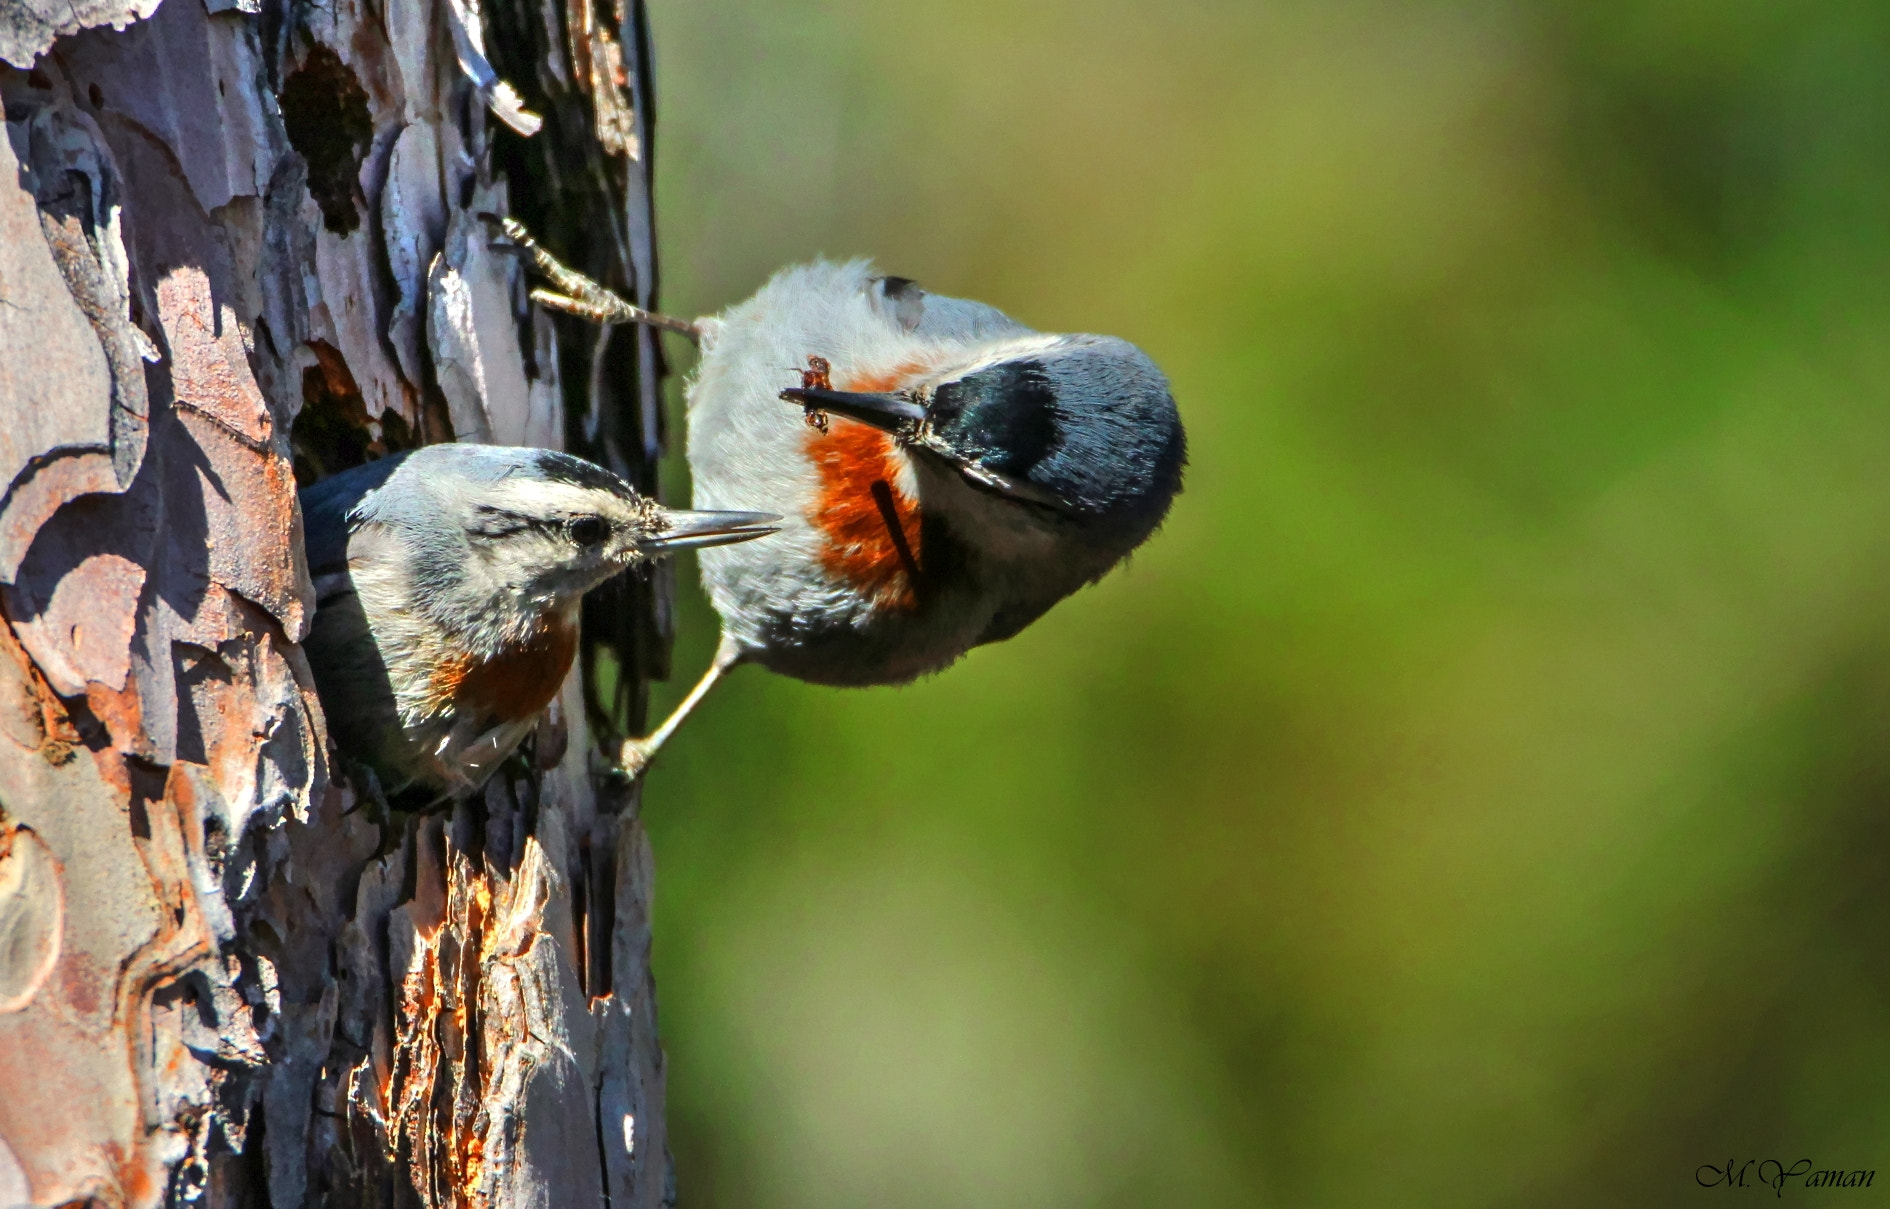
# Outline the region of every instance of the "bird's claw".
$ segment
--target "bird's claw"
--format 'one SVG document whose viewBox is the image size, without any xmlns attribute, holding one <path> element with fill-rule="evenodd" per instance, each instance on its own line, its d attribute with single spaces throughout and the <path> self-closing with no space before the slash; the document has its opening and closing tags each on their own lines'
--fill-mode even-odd
<svg viewBox="0 0 1890 1209">
<path fill-rule="evenodd" d="M 538 243 L 524 226 L 514 218 L 482 213 L 480 218 L 498 224 L 506 240 L 525 254 L 535 272 L 551 281 L 558 290 L 533 289 L 530 297 L 547 307 L 573 314 L 600 325 L 635 323 L 677 332 L 699 343 L 702 332 L 698 324 L 648 310 L 629 302 L 592 279 L 570 268 Z"/>
<path fill-rule="evenodd" d="M 620 751 L 618 763 L 626 777 L 634 781 L 646 771 L 655 753 L 653 748 L 643 740 L 633 738 L 625 741 Z"/>
</svg>

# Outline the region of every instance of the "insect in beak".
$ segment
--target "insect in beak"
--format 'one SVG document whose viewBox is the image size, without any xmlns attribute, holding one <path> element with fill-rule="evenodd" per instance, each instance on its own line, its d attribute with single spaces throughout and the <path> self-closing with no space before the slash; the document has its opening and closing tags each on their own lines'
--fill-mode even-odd
<svg viewBox="0 0 1890 1209">
<path fill-rule="evenodd" d="M 784 390 L 779 394 L 783 400 L 799 404 L 808 410 L 833 412 L 900 436 L 911 436 L 927 415 L 924 407 L 900 395 L 881 393 L 853 392 L 819 388 L 797 387 Z"/>
</svg>

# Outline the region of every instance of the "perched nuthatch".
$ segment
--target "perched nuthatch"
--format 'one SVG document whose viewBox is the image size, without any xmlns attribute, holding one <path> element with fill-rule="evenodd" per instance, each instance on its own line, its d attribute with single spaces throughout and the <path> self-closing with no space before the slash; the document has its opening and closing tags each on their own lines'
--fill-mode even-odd
<svg viewBox="0 0 1890 1209">
<path fill-rule="evenodd" d="M 1010 638 L 1075 589 L 1098 579 L 1155 531 L 1181 484 L 1186 439 L 1166 379 L 1146 355 L 1119 338 L 1038 333 L 981 303 L 928 294 L 910 280 L 876 274 L 866 262 L 812 264 L 783 271 L 747 302 L 692 324 L 635 308 L 558 263 L 509 220 L 505 231 L 564 293 L 535 290 L 537 300 L 603 322 L 638 322 L 684 331 L 701 344 L 702 358 L 688 390 L 688 455 L 699 509 L 744 502 L 784 513 L 780 535 L 767 543 L 703 552 L 702 579 L 723 622 L 722 641 L 710 670 L 668 720 L 648 737 L 625 743 L 622 763 L 637 773 L 725 671 L 752 661 L 803 680 L 832 685 L 896 684 L 947 666 L 974 646 Z"/>
<path fill-rule="evenodd" d="M 476 789 L 527 734 L 568 673 L 578 644 L 578 609 L 583 594 L 631 565 L 682 549 L 740 542 L 773 532 L 779 517 L 767 513 L 671 511 L 636 493 L 615 474 L 574 456 L 536 449 L 444 443 L 378 460 L 318 482 L 301 493 L 306 549 L 319 603 L 305 646 L 331 732 L 342 750 L 370 764 L 390 791 L 413 785 L 456 796 Z"/>
</svg>

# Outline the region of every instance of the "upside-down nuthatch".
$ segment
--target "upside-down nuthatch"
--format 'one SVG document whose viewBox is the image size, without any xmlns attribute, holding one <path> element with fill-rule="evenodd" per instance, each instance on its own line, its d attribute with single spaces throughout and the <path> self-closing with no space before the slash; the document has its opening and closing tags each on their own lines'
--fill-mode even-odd
<svg viewBox="0 0 1890 1209">
<path fill-rule="evenodd" d="M 537 449 L 446 443 L 384 458 L 314 483 L 300 494 L 306 547 L 318 608 L 305 646 L 330 730 L 342 750 L 370 764 L 390 791 L 412 784 L 455 796 L 476 789 L 520 742 L 561 686 L 578 646 L 578 608 L 584 594 L 627 567 L 683 549 L 739 542 L 773 532 L 779 517 L 764 513 L 671 511 L 636 493 L 617 475 L 569 454 Z"/>
<path fill-rule="evenodd" d="M 624 744 L 623 764 L 637 773 L 720 676 L 738 663 L 753 662 L 804 680 L 837 686 L 900 683 L 950 664 L 976 645 L 1008 639 L 1076 589 L 1101 577 L 1155 531 L 1181 485 L 1186 440 L 1166 379 L 1147 356 L 1119 338 L 1038 333 L 977 302 L 928 294 L 908 279 L 877 275 L 866 262 L 817 263 L 782 271 L 749 301 L 692 325 L 634 310 L 551 261 L 513 224 L 507 230 L 573 298 L 538 291 L 539 300 L 605 321 L 650 322 L 695 334 L 703 354 L 688 391 L 688 456 L 698 509 L 744 504 L 782 512 L 781 533 L 769 542 L 702 553 L 702 579 L 723 623 L 722 641 L 708 674 L 653 734 Z"/>
</svg>

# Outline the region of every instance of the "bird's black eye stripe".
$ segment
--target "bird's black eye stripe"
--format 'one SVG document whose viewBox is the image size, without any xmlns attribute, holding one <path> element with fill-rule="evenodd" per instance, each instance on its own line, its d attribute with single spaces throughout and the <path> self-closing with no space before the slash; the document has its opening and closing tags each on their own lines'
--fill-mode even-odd
<svg viewBox="0 0 1890 1209">
<path fill-rule="evenodd" d="M 1019 358 L 987 368 L 958 380 L 937 386 L 928 412 L 935 430 L 968 457 L 1002 474 L 1021 478 L 1052 452 L 1061 438 L 1057 394 L 1040 361 Z"/>
<path fill-rule="evenodd" d="M 478 505 L 475 510 L 467 531 L 473 536 L 492 539 L 507 537 L 532 528 L 534 523 L 531 519 L 509 511 L 489 505 Z"/>
<path fill-rule="evenodd" d="M 531 517 L 488 505 L 477 507 L 467 531 L 473 536 L 488 539 L 502 539 L 529 532 L 565 537 L 581 547 L 593 547 L 604 543 L 612 533 L 610 523 L 602 517 L 590 515 L 563 520 Z"/>
<path fill-rule="evenodd" d="M 581 546 L 588 547 L 601 544 L 609 536 L 610 526 L 604 519 L 594 516 L 586 516 L 573 519 L 567 524 L 567 531 L 572 540 Z"/>
</svg>

